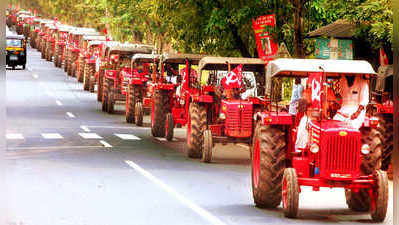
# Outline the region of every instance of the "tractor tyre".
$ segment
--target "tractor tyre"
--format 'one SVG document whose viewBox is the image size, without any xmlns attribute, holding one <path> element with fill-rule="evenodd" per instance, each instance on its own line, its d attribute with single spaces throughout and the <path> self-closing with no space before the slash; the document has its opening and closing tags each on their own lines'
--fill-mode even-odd
<svg viewBox="0 0 399 225">
<path fill-rule="evenodd" d="M 372 174 L 377 170 L 381 170 L 381 164 L 382 140 L 382 136 L 377 129 L 369 128 L 361 129 L 362 135 L 362 144 L 366 144 L 370 146 L 370 151 L 368 155 L 363 156 L 361 166 L 361 175 L 368 175 Z M 349 189 L 345 189 L 346 202 L 350 210 L 361 212 L 365 212 L 370 210 L 370 198 L 369 194 L 368 189 L 362 188 L 356 193 Z"/>
<path fill-rule="evenodd" d="M 59 49 L 56 45 L 55 50 L 55 52 L 53 62 L 55 67 L 58 67 L 58 63 L 59 53 Z"/>
<path fill-rule="evenodd" d="M 126 99 L 126 108 L 125 112 L 126 122 L 129 123 L 135 123 L 135 105 L 134 90 L 134 86 L 129 84 L 128 87 Z"/>
<path fill-rule="evenodd" d="M 189 111 L 190 121 L 188 125 L 187 134 L 187 156 L 191 158 L 202 158 L 203 136 L 204 132 L 207 128 L 207 111 L 205 107 L 200 105 L 196 103 L 191 103 L 189 107 Z"/>
<path fill-rule="evenodd" d="M 90 77 L 91 75 L 88 70 L 89 64 L 85 63 L 84 66 L 82 81 L 83 81 L 83 88 L 85 91 L 89 91 L 90 89 Z"/>
<path fill-rule="evenodd" d="M 103 85 L 103 90 L 102 94 L 103 92 L 102 103 L 102 111 L 107 112 L 107 107 L 109 91 L 109 87 L 107 86 L 109 86 L 108 81 L 107 83 L 104 79 L 103 83 L 104 87 Z"/>
<path fill-rule="evenodd" d="M 383 145 L 382 154 L 382 162 L 381 169 L 385 171 L 387 171 L 391 162 L 392 155 L 393 149 L 393 118 L 392 114 L 388 114 L 384 115 L 380 115 L 379 117 L 379 121 L 380 125 L 377 130 L 381 133 L 383 139 L 382 141 Z"/>
<path fill-rule="evenodd" d="M 174 134 L 174 126 L 173 115 L 171 113 L 167 113 L 166 117 L 165 130 L 165 137 L 167 141 L 172 141 Z"/>
<path fill-rule="evenodd" d="M 284 170 L 283 181 L 282 194 L 283 204 L 283 208 L 285 217 L 290 218 L 296 218 L 298 213 L 299 201 L 299 187 L 298 180 L 296 172 L 294 168 L 287 168 Z"/>
<path fill-rule="evenodd" d="M 102 102 L 103 96 L 103 86 L 104 80 L 102 79 L 104 79 L 102 74 L 104 73 L 104 70 L 100 70 L 99 75 L 98 73 L 97 86 L 97 101 Z"/>
<path fill-rule="evenodd" d="M 77 70 L 76 71 L 76 75 L 78 82 L 83 82 L 84 78 L 84 74 L 86 69 L 86 64 L 84 60 L 84 57 L 79 57 L 78 62 L 79 65 Z"/>
<path fill-rule="evenodd" d="M 94 93 L 95 89 L 95 66 L 91 64 L 92 65 L 88 65 L 87 72 L 89 79 L 89 91 L 92 93 Z"/>
<path fill-rule="evenodd" d="M 153 96 L 153 109 L 151 119 L 151 127 L 152 135 L 155 137 L 164 137 L 165 133 L 165 123 L 167 110 L 166 108 L 169 103 L 168 100 L 167 92 L 163 93 L 164 91 L 160 90 L 156 90 Z"/>
<path fill-rule="evenodd" d="M 213 144 L 213 140 L 211 130 L 207 129 L 209 130 L 205 130 L 203 134 L 203 143 L 202 156 L 201 161 L 207 163 L 211 163 L 212 159 Z"/>
<path fill-rule="evenodd" d="M 257 131 L 255 133 L 251 151 L 252 155 L 251 159 L 252 163 L 252 189 L 254 201 L 257 207 L 264 208 L 276 208 L 281 203 L 282 197 L 282 187 L 284 171 L 286 167 L 285 163 L 286 145 L 286 140 L 285 133 L 282 129 L 282 127 L 272 126 L 258 126 Z"/>
<path fill-rule="evenodd" d="M 383 222 L 385 219 L 387 213 L 388 203 L 388 178 L 386 172 L 381 170 L 377 170 L 375 174 L 376 186 L 373 191 L 374 199 L 373 197 L 374 201 L 372 205 L 371 203 L 371 209 L 370 211 L 373 222 Z"/>
<path fill-rule="evenodd" d="M 64 65 L 64 72 L 67 72 L 68 71 L 68 67 L 69 63 L 68 64 L 69 58 L 69 56 L 68 51 L 65 50 Z"/>
<path fill-rule="evenodd" d="M 106 83 L 108 83 L 108 92 L 107 105 L 107 109 L 106 111 L 110 114 L 114 113 L 114 108 L 115 102 L 114 98 L 113 81 L 109 79 L 108 80 L 107 78 Z"/>
<path fill-rule="evenodd" d="M 134 115 L 135 115 L 135 119 L 134 119 L 137 126 L 143 126 L 143 107 L 142 102 L 138 102 L 140 101 L 136 102 L 135 106 L 135 110 Z"/>
</svg>

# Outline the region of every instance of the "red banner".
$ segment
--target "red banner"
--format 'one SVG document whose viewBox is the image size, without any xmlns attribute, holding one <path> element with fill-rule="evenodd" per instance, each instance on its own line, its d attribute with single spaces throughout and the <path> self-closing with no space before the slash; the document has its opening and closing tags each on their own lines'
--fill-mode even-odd
<svg viewBox="0 0 399 225">
<path fill-rule="evenodd" d="M 274 14 L 270 14 L 272 15 L 267 15 L 258 17 L 256 20 L 253 20 L 253 27 L 255 34 L 256 43 L 258 51 L 259 58 L 260 58 L 265 61 L 269 61 L 269 60 L 273 59 L 277 52 L 278 48 L 278 44 L 273 41 L 273 39 L 270 34 L 266 31 L 266 27 L 275 27 L 276 23 Z"/>
<path fill-rule="evenodd" d="M 317 108 L 321 109 L 322 88 L 322 79 L 323 73 L 321 72 L 315 72 L 313 73 L 309 73 L 308 84 L 310 85 L 311 89 L 311 102 L 312 108 Z"/>
</svg>

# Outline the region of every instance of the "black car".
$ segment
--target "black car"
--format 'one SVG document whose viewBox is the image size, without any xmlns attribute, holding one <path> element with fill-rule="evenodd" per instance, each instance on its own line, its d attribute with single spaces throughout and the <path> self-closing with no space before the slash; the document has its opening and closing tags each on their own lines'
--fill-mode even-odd
<svg viewBox="0 0 399 225">
<path fill-rule="evenodd" d="M 22 66 L 24 70 L 26 66 L 27 53 L 26 48 L 26 41 L 23 35 L 7 35 L 6 40 L 6 51 L 7 53 L 6 58 L 6 62 L 7 66 L 12 67 L 14 70 L 16 66 Z"/>
</svg>

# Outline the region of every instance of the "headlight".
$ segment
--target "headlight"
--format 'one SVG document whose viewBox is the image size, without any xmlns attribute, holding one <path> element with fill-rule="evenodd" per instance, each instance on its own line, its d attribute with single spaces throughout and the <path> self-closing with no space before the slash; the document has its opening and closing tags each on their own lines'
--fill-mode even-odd
<svg viewBox="0 0 399 225">
<path fill-rule="evenodd" d="M 367 144 L 363 144 L 365 145 L 362 145 L 361 149 L 361 153 L 365 155 L 369 154 L 370 152 L 370 146 Z"/>
<path fill-rule="evenodd" d="M 315 154 L 319 152 L 319 146 L 318 145 L 314 143 L 314 144 L 311 145 L 310 150 L 311 152 Z"/>
<path fill-rule="evenodd" d="M 226 117 L 224 113 L 220 113 L 219 118 L 223 120 L 227 118 Z"/>
</svg>

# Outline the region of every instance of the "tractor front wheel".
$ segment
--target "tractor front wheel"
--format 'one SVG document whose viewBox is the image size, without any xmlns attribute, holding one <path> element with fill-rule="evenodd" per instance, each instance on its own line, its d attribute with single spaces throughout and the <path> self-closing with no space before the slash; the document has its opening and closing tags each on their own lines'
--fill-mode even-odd
<svg viewBox="0 0 399 225">
<path fill-rule="evenodd" d="M 108 86 L 108 90 L 107 107 L 107 112 L 110 114 L 112 114 L 114 111 L 115 100 L 114 99 L 113 86 L 110 81 L 111 80 L 107 80 L 107 82 L 109 82 Z"/>
<path fill-rule="evenodd" d="M 97 84 L 97 101 L 101 102 L 103 98 L 103 86 L 104 80 L 102 79 L 104 79 L 102 75 L 105 72 L 102 70 L 101 69 L 98 75 Z"/>
<path fill-rule="evenodd" d="M 373 191 L 372 193 L 373 193 L 371 205 L 371 209 L 370 211 L 372 219 L 375 222 L 383 222 L 385 219 L 387 211 L 388 205 L 388 179 L 387 175 L 385 171 L 378 170 L 375 174 L 376 186 Z"/>
<path fill-rule="evenodd" d="M 166 116 L 166 122 L 165 126 L 166 124 L 165 131 L 165 137 L 167 141 L 171 141 L 173 139 L 174 133 L 174 126 L 173 115 L 170 113 L 169 112 Z"/>
<path fill-rule="evenodd" d="M 257 207 L 264 208 L 276 208 L 281 203 L 282 197 L 282 181 L 285 168 L 286 141 L 285 134 L 282 127 L 270 126 L 264 126 L 262 125 L 257 127 L 255 133 L 251 151 L 252 157 L 251 156 L 252 166 L 252 189 L 254 201 Z"/>
<path fill-rule="evenodd" d="M 141 102 L 136 102 L 135 107 L 135 122 L 137 126 L 142 126 L 143 124 L 143 107 Z"/>
<path fill-rule="evenodd" d="M 103 91 L 102 94 L 103 92 L 102 101 L 102 111 L 105 112 L 107 111 L 107 105 L 108 101 L 109 89 L 108 85 L 109 85 L 107 81 L 103 81 L 104 85 L 104 87 L 102 87 Z"/>
<path fill-rule="evenodd" d="M 283 208 L 285 217 L 292 218 L 296 218 L 298 213 L 299 199 L 299 188 L 297 176 L 296 172 L 294 168 L 286 168 L 284 171 L 282 192 Z"/>
<path fill-rule="evenodd" d="M 95 67 L 91 64 L 92 65 L 88 65 L 87 72 L 89 87 L 89 91 L 92 93 L 94 93 L 95 89 Z"/>
<path fill-rule="evenodd" d="M 211 130 L 205 130 L 203 136 L 203 141 L 202 158 L 202 162 L 209 163 L 212 161 L 213 142 L 213 140 Z"/>
</svg>

